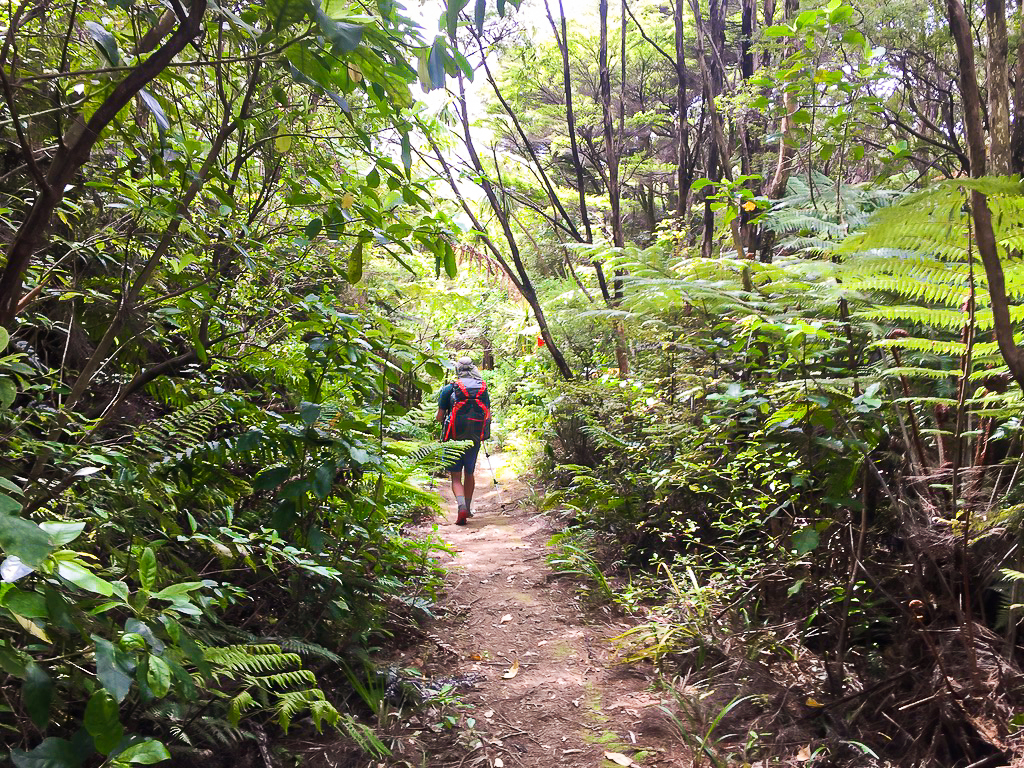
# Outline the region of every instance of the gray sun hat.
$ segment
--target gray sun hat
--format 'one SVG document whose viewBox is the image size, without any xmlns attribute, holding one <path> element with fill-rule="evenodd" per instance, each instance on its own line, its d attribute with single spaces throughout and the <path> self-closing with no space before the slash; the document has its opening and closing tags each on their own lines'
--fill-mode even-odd
<svg viewBox="0 0 1024 768">
<path fill-rule="evenodd" d="M 467 376 L 483 380 L 482 377 L 472 358 L 468 356 L 464 356 L 457 359 L 455 368 L 457 376 Z"/>
</svg>

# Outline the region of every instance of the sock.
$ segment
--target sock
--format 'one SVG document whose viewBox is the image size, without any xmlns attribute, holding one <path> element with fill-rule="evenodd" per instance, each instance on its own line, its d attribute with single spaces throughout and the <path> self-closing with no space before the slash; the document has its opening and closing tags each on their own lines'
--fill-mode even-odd
<svg viewBox="0 0 1024 768">
<path fill-rule="evenodd" d="M 469 509 L 467 504 L 464 496 L 456 496 L 457 504 L 460 509 L 463 508 Z"/>
</svg>

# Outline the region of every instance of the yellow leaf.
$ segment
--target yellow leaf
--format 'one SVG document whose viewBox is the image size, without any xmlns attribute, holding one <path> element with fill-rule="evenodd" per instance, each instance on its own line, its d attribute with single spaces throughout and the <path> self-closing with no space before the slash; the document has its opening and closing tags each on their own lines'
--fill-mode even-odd
<svg viewBox="0 0 1024 768">
<path fill-rule="evenodd" d="M 292 144 L 292 136 L 286 134 L 277 136 L 275 140 L 275 149 L 280 153 L 284 153 L 288 152 Z"/>
<path fill-rule="evenodd" d="M 796 757 L 796 762 L 805 762 L 811 759 L 811 751 L 809 745 L 800 748 Z"/>
<path fill-rule="evenodd" d="M 341 204 L 342 208 L 346 209 L 350 209 L 354 202 L 354 196 L 350 193 L 346 193 L 341 200 Z"/>
<path fill-rule="evenodd" d="M 632 766 L 636 765 L 630 758 L 621 753 L 605 751 L 603 756 L 607 759 L 621 766 Z"/>
<path fill-rule="evenodd" d="M 743 209 L 748 212 L 756 209 L 756 203 L 752 202 L 753 201 L 749 201 L 743 204 Z"/>
<path fill-rule="evenodd" d="M 53 643 L 43 629 L 42 629 L 29 619 L 14 612 L 10 611 L 13 616 L 19 625 L 26 631 L 37 638 L 47 643 Z"/>
<path fill-rule="evenodd" d="M 352 63 L 348 63 L 348 74 L 354 83 L 359 83 L 363 78 L 362 74 L 358 66 Z"/>
<path fill-rule="evenodd" d="M 808 697 L 805 703 L 807 707 L 819 708 L 825 706 L 816 700 L 812 697 Z"/>
<path fill-rule="evenodd" d="M 503 674 L 503 679 L 510 679 L 515 678 L 519 671 L 519 662 L 517 658 L 513 663 L 511 667 Z"/>
</svg>

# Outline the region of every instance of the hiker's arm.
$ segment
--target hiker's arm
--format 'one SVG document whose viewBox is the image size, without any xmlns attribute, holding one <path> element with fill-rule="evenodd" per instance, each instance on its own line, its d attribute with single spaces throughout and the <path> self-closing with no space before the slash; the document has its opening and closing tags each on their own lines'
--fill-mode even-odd
<svg viewBox="0 0 1024 768">
<path fill-rule="evenodd" d="M 445 410 L 439 407 L 435 416 L 435 421 L 442 422 L 444 419 Z"/>
</svg>

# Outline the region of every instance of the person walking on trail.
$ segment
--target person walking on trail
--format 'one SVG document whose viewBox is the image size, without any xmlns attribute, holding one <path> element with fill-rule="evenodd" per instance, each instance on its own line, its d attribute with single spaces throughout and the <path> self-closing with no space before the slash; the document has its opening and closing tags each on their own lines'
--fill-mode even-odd
<svg viewBox="0 0 1024 768">
<path fill-rule="evenodd" d="M 472 516 L 471 506 L 475 483 L 475 467 L 482 441 L 490 438 L 490 400 L 486 385 L 471 357 L 460 357 L 456 364 L 456 379 L 442 388 L 438 400 L 438 408 L 435 419 L 443 424 L 441 441 L 472 440 L 472 444 L 464 449 L 453 462 L 446 466 L 458 507 L 456 525 L 466 525 L 468 518 Z M 451 455 L 446 452 L 445 459 L 451 462 Z"/>
</svg>

